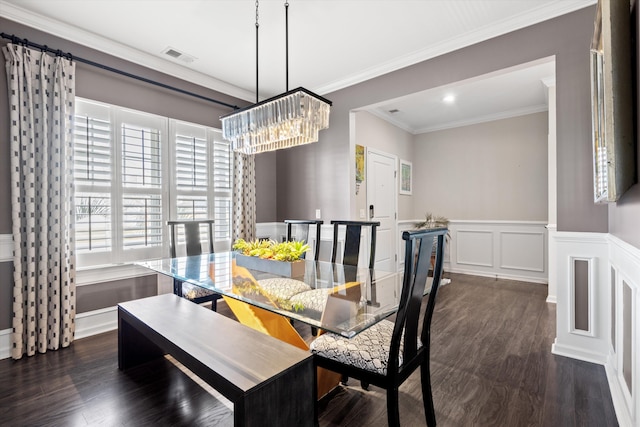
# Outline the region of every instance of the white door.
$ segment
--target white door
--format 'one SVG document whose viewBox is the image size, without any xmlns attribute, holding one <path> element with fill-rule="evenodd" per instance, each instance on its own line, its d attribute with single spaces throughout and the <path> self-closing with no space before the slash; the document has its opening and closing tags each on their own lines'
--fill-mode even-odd
<svg viewBox="0 0 640 427">
<path fill-rule="evenodd" d="M 396 177 L 396 166 L 397 160 L 395 156 L 375 151 L 367 150 L 366 180 L 367 184 L 367 213 L 370 221 L 380 221 L 380 226 L 377 230 L 377 235 L 375 268 L 385 271 L 396 271 L 396 197 L 397 192 Z"/>
</svg>

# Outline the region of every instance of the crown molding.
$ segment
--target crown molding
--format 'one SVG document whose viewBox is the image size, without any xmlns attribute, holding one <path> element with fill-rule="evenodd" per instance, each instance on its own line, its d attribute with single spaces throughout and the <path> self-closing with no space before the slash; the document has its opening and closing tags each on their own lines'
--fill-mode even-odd
<svg viewBox="0 0 640 427">
<path fill-rule="evenodd" d="M 530 26 L 579 10 L 597 3 L 597 0 L 564 0 L 550 5 L 548 4 L 531 11 L 478 30 L 470 32 L 442 43 L 399 57 L 361 72 L 316 88 L 314 91 L 321 94 L 327 94 L 385 74 L 403 68 L 419 63 L 456 50 Z"/>
<path fill-rule="evenodd" d="M 445 123 L 435 126 L 422 128 L 415 131 L 414 134 L 420 134 L 442 130 L 466 126 L 488 122 L 505 119 L 548 111 L 548 106 L 543 104 L 544 105 L 540 105 L 519 109 L 515 109 L 498 113 L 476 117 L 472 119 Z"/>
<path fill-rule="evenodd" d="M 0 16 L 7 19 L 93 49 L 174 77 L 192 83 L 247 101 L 251 101 L 255 94 L 183 66 L 144 52 L 95 34 L 27 10 L 5 1 L 0 0 Z"/>
</svg>

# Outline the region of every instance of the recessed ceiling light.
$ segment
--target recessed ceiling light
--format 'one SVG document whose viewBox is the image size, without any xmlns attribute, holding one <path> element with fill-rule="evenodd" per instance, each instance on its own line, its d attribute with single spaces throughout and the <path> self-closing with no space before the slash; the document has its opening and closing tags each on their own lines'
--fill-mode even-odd
<svg viewBox="0 0 640 427">
<path fill-rule="evenodd" d="M 450 94 L 448 95 L 447 95 L 443 98 L 443 102 L 446 103 L 450 104 L 454 102 L 456 98 L 454 95 Z"/>
</svg>

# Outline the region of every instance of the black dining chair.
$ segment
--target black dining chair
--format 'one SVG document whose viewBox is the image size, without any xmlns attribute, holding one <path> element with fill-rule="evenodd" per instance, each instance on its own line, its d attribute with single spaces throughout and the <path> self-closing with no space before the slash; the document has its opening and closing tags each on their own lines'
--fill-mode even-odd
<svg viewBox="0 0 640 427">
<path fill-rule="evenodd" d="M 375 262 L 376 232 L 376 227 L 380 226 L 380 222 L 364 221 L 332 220 L 333 230 L 333 237 L 331 263 L 336 263 L 339 244 L 340 228 L 345 227 L 344 249 L 342 257 L 342 264 L 357 267 L 359 258 L 361 237 L 363 227 L 370 227 L 370 246 L 368 268 L 372 270 Z M 326 300 L 327 289 L 314 289 L 307 292 L 300 293 L 291 298 L 291 301 L 299 304 L 304 307 L 313 307 L 319 311 L 323 311 Z M 357 272 L 354 268 L 345 272 L 345 281 L 350 282 L 356 280 Z M 313 336 L 318 335 L 318 330 L 315 326 L 310 328 Z M 348 276 L 353 274 L 353 278 Z"/>
<path fill-rule="evenodd" d="M 319 257 L 320 249 L 321 225 L 325 222 L 322 220 L 283 220 L 287 225 L 287 231 L 286 240 L 291 242 L 294 238 L 293 227 L 296 226 L 299 230 L 300 226 L 305 228 L 305 236 L 303 239 L 299 239 L 296 232 L 296 237 L 299 240 L 304 240 L 308 245 L 309 241 L 309 233 L 312 226 L 315 226 L 315 230 L 314 255 L 314 260 L 318 261 Z M 305 256 L 303 254 L 303 259 Z"/>
<path fill-rule="evenodd" d="M 170 242 L 169 246 L 171 259 L 177 257 L 178 235 L 179 227 L 182 226 L 184 230 L 185 243 L 186 249 L 186 256 L 193 256 L 203 254 L 201 238 L 201 225 L 206 225 L 208 234 L 208 253 L 214 253 L 213 227 L 215 220 L 172 220 L 167 222 L 170 228 Z M 188 299 L 198 304 L 211 302 L 211 310 L 217 311 L 217 301 L 221 296 L 218 294 L 192 284 L 186 283 L 174 278 L 173 289 L 174 294 Z"/>
<path fill-rule="evenodd" d="M 337 257 L 339 238 L 338 240 L 340 227 L 345 227 L 344 251 L 343 252 L 342 264 L 347 265 L 357 266 L 360 252 L 360 246 L 362 230 L 363 227 L 370 227 L 370 247 L 368 268 L 373 269 L 375 262 L 376 236 L 376 228 L 380 226 L 380 222 L 364 221 L 332 220 L 331 223 L 333 226 L 333 241 L 331 262 L 335 264 Z"/>
<path fill-rule="evenodd" d="M 322 367 L 382 388 L 387 389 L 387 413 L 389 426 L 400 426 L 398 399 L 398 388 L 418 367 L 420 368 L 424 409 L 427 425 L 432 427 L 436 425 L 430 378 L 430 328 L 438 290 L 442 276 L 446 228 L 425 230 L 405 231 L 402 237 L 405 241 L 406 251 L 404 275 L 398 310 L 394 321 L 383 320 L 350 339 L 333 333 L 326 333 L 315 339 L 310 346 L 317 366 Z M 421 307 L 434 246 L 435 246 L 435 261 L 433 278 L 420 325 Z"/>
</svg>

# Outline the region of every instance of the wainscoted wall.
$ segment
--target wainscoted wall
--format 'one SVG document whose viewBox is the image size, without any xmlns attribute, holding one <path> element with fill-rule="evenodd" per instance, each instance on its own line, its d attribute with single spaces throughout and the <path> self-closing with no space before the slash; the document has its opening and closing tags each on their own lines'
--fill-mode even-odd
<svg viewBox="0 0 640 427">
<path fill-rule="evenodd" d="M 610 234 L 596 233 L 556 232 L 553 237 L 557 250 L 557 336 L 552 348 L 552 353 L 604 365 L 620 426 L 640 426 L 640 358 L 637 353 L 640 342 L 640 317 L 637 313 L 640 302 L 640 249 L 633 246 Z"/>
<path fill-rule="evenodd" d="M 545 222 L 533 221 L 470 221 L 452 220 L 449 225 L 450 238 L 446 246 L 445 259 L 445 269 L 450 272 L 542 283 L 548 283 L 547 233 Z M 418 220 L 399 222 L 398 233 L 400 240 L 403 231 L 413 229 Z M 398 269 L 402 270 L 404 261 L 404 248 L 400 243 L 398 265 Z"/>
<path fill-rule="evenodd" d="M 445 257 L 445 269 L 450 272 L 511 279 L 540 283 L 548 283 L 547 241 L 546 222 L 529 221 L 451 221 L 449 226 L 451 238 L 446 246 Z M 258 223 L 257 228 L 257 236 L 281 241 L 286 235 L 286 227 L 284 223 Z M 398 221 L 397 264 L 397 272 L 404 269 L 404 243 L 401 238 L 403 231 L 414 229 L 418 220 Z M 330 260 L 333 229 L 331 225 L 323 224 L 321 234 L 320 260 Z M 361 246 L 360 265 L 366 265 L 369 244 L 368 234 L 363 231 Z M 311 231 L 308 241 L 313 248 L 315 241 L 315 232 Z M 341 247 L 343 236 L 339 236 L 339 247 Z"/>
<path fill-rule="evenodd" d="M 640 249 L 626 243 L 613 235 L 609 235 L 609 260 L 610 266 L 607 283 L 609 288 L 610 299 L 609 314 L 609 328 L 608 356 L 605 366 L 616 411 L 620 425 L 640 425 L 640 357 L 638 353 L 640 342 L 640 317 L 637 313 L 640 306 Z"/>
<path fill-rule="evenodd" d="M 11 234 L 4 234 L 0 236 L 0 262 L 12 262 L 13 246 L 13 240 Z"/>
</svg>

